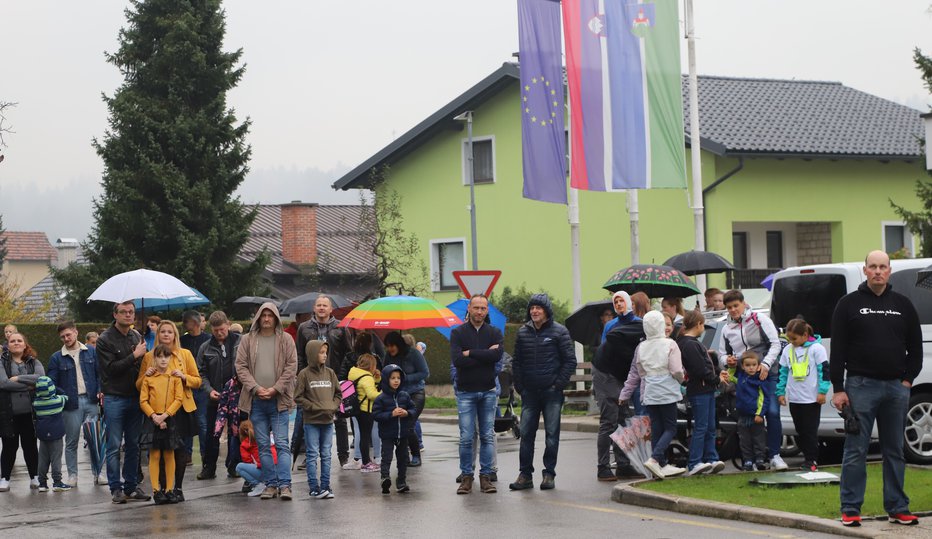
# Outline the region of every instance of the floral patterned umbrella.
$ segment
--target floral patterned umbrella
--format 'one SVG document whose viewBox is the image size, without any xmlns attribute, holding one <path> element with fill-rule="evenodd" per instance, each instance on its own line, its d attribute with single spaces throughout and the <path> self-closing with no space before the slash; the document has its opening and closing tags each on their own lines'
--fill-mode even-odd
<svg viewBox="0 0 932 539">
<path fill-rule="evenodd" d="M 622 269 L 615 273 L 602 287 L 612 292 L 625 291 L 631 294 L 638 292 L 643 292 L 652 298 L 673 297 L 686 297 L 701 293 L 692 281 L 682 272 L 669 266 L 649 264 L 639 264 Z"/>
</svg>

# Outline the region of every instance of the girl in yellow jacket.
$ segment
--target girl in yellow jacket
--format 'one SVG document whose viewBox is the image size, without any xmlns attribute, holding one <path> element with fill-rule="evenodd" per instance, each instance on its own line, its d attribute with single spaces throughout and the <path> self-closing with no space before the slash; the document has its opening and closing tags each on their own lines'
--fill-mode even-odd
<svg viewBox="0 0 932 539">
<path fill-rule="evenodd" d="M 184 394 L 180 378 L 169 375 L 169 362 L 172 356 L 171 348 L 163 344 L 158 344 L 153 351 L 155 372 L 143 379 L 140 389 L 140 406 L 146 418 L 139 444 L 141 448 L 149 448 L 149 472 L 154 492 L 153 499 L 155 504 L 174 503 L 178 501 L 174 493 L 175 467 L 174 450 L 183 444 L 175 427 L 174 416 L 181 407 Z M 161 490 L 159 462 L 164 459 L 165 466 L 164 473 L 166 481 L 166 490 Z"/>
<path fill-rule="evenodd" d="M 361 473 L 379 472 L 381 467 L 370 459 L 370 451 L 374 421 L 371 411 L 373 403 L 380 393 L 377 388 L 375 377 L 378 373 L 377 360 L 373 355 L 368 353 L 360 356 L 355 367 L 351 368 L 347 375 L 347 379 L 354 382 L 357 390 L 357 396 L 361 407 L 356 417 L 359 429 L 357 431 L 359 438 L 357 443 L 362 460 Z"/>
</svg>

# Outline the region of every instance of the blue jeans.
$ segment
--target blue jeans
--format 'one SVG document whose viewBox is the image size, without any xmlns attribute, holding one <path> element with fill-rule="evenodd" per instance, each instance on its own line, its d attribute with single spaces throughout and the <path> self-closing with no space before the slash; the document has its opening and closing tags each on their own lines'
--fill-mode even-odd
<svg viewBox="0 0 932 539">
<path fill-rule="evenodd" d="M 716 433 L 715 392 L 711 392 L 688 397 L 692 409 L 693 419 L 693 430 L 689 450 L 688 467 L 691 468 L 700 463 L 710 463 L 718 461 L 719 457 L 716 448 Z"/>
<path fill-rule="evenodd" d="M 65 425 L 65 459 L 68 476 L 76 476 L 78 472 L 77 461 L 77 452 L 82 428 L 82 424 L 86 421 L 93 421 L 97 419 L 99 413 L 95 395 L 92 400 L 85 395 L 78 397 L 78 408 L 74 410 L 67 410 L 63 411 L 63 418 Z"/>
<path fill-rule="evenodd" d="M 866 487 L 866 456 L 875 419 L 877 423 L 882 454 L 884 510 L 888 513 L 897 513 L 907 511 L 909 507 L 909 499 L 904 490 L 905 463 L 903 446 L 905 422 L 910 392 L 899 380 L 881 380 L 859 376 L 848 376 L 845 387 L 850 403 L 860 422 L 860 435 L 846 435 L 845 439 L 840 487 L 841 510 L 860 513 Z"/>
<path fill-rule="evenodd" d="M 334 433 L 334 423 L 327 424 L 304 424 L 303 429 L 306 448 L 306 468 L 309 492 L 321 489 L 330 490 L 331 455 Z M 317 467 L 318 457 L 320 461 L 320 479 L 318 483 Z"/>
<path fill-rule="evenodd" d="M 139 405 L 139 399 L 112 395 L 104 395 L 104 420 L 107 430 L 107 474 L 110 491 L 114 493 L 120 490 L 128 494 L 134 492 L 138 485 L 139 453 L 138 442 L 141 430 L 143 418 Z M 124 444 L 124 454 L 122 466 L 122 482 L 120 466 L 120 444 Z"/>
<path fill-rule="evenodd" d="M 562 388 L 551 387 L 546 389 L 526 389 L 521 393 L 522 405 L 520 424 L 521 436 L 519 454 L 519 466 L 520 474 L 530 478 L 533 474 L 534 469 L 533 464 L 535 440 L 541 415 L 543 415 L 545 431 L 545 449 L 543 457 L 543 473 L 555 477 L 555 469 L 559 446 L 561 413 L 564 400 Z"/>
<path fill-rule="evenodd" d="M 676 403 L 668 403 L 670 404 L 646 405 L 646 407 L 651 423 L 652 458 L 662 466 L 667 464 L 666 455 L 666 451 L 676 434 L 677 428 L 677 408 Z"/>
<path fill-rule="evenodd" d="M 493 472 L 495 448 L 494 443 L 494 419 L 497 400 L 495 389 L 482 392 L 476 392 L 456 391 L 459 431 L 459 454 L 461 473 L 468 476 L 472 476 L 474 471 L 473 448 L 477 423 L 478 423 L 480 446 L 479 457 L 480 475 L 488 475 Z"/>
<path fill-rule="evenodd" d="M 780 408 L 778 400 L 775 394 L 777 385 L 779 378 L 779 368 L 775 366 L 770 372 L 766 381 L 767 388 L 764 390 L 769 392 L 769 405 L 764 414 L 766 422 L 766 438 L 767 442 L 768 458 L 772 458 L 780 454 L 783 439 L 782 426 L 780 415 Z"/>
<path fill-rule="evenodd" d="M 203 463 L 208 432 L 207 429 L 207 410 L 209 397 L 206 391 L 202 389 L 195 389 L 192 391 L 196 407 L 194 414 L 198 425 L 198 431 L 199 453 Z M 187 452 L 193 455 L 193 438 L 185 441 Z"/>
<path fill-rule="evenodd" d="M 268 487 L 274 487 L 278 488 L 291 487 L 291 468 L 292 460 L 288 432 L 290 414 L 288 410 L 278 412 L 277 405 L 277 399 L 270 399 L 266 400 L 257 398 L 253 400 L 250 415 L 259 449 L 262 477 L 262 481 Z M 269 432 L 273 434 L 278 458 L 278 464 L 273 461 Z"/>
<path fill-rule="evenodd" d="M 261 469 L 254 464 L 241 462 L 235 467 L 237 472 L 244 480 L 247 483 L 254 486 L 260 483 L 262 479 Z"/>
</svg>

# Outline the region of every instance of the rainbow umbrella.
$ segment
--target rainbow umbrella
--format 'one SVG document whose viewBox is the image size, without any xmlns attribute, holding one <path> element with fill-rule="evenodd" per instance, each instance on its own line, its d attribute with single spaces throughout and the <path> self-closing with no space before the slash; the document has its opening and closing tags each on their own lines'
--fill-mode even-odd
<svg viewBox="0 0 932 539">
<path fill-rule="evenodd" d="M 389 296 L 364 302 L 348 313 L 340 323 L 338 327 L 348 327 L 356 329 L 383 329 L 404 330 L 425 327 L 451 327 L 464 323 L 450 309 L 431 299 L 409 296 Z"/>
</svg>

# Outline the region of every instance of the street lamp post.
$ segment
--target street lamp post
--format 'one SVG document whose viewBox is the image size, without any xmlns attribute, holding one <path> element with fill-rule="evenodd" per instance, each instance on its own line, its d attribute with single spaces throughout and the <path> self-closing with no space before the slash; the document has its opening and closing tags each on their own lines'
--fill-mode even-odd
<svg viewBox="0 0 932 539">
<path fill-rule="evenodd" d="M 467 126 L 467 144 L 468 148 L 467 165 L 467 174 L 470 192 L 470 204 L 471 236 L 472 270 L 478 270 L 477 226 L 477 221 L 474 182 L 474 159 L 473 148 L 472 125 L 473 124 L 472 111 L 466 111 L 461 114 L 453 118 L 457 121 L 465 121 Z"/>
</svg>

